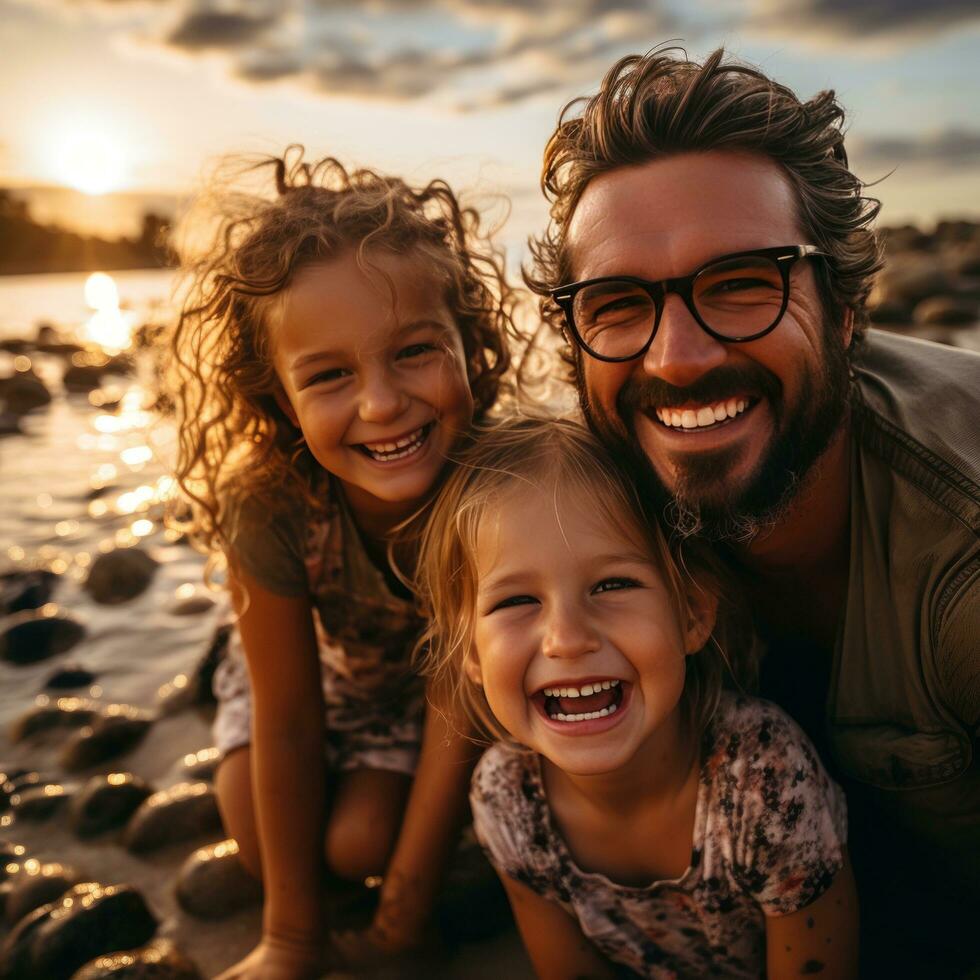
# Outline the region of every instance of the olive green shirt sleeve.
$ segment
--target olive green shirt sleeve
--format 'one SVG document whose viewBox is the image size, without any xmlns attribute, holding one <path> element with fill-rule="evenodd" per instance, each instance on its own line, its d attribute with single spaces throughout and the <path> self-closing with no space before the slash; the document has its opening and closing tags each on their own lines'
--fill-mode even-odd
<svg viewBox="0 0 980 980">
<path fill-rule="evenodd" d="M 269 591 L 282 596 L 298 596 L 308 593 L 308 586 L 303 548 L 306 519 L 299 508 L 281 513 L 273 512 L 250 501 L 245 501 L 238 506 L 231 522 L 231 546 L 229 559 L 240 566 L 252 578 Z"/>
</svg>

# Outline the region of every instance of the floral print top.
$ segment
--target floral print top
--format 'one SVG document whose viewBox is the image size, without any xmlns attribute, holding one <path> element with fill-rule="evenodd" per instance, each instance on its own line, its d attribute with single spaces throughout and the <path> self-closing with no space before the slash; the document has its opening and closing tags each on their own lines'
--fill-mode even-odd
<svg viewBox="0 0 980 980">
<path fill-rule="evenodd" d="M 680 878 L 638 887 L 619 885 L 604 875 L 579 869 L 552 821 L 537 754 L 515 745 L 501 742 L 486 752 L 474 774 L 471 797 L 476 833 L 496 869 L 563 907 L 603 956 L 641 976 L 655 978 L 761 978 L 765 972 L 765 917 L 796 912 L 822 895 L 842 866 L 846 832 L 846 810 L 842 792 L 828 777 L 807 738 L 790 718 L 770 702 L 726 692 L 704 736 L 690 866 Z"/>
</svg>

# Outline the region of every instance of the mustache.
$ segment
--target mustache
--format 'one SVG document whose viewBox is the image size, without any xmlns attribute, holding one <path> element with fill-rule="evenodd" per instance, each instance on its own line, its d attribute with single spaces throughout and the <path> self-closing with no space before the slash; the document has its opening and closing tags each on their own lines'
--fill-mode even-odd
<svg viewBox="0 0 980 980">
<path fill-rule="evenodd" d="M 738 396 L 766 398 L 775 403 L 782 392 L 782 384 L 774 374 L 756 363 L 741 365 L 722 365 L 708 372 L 689 385 L 680 387 L 655 377 L 629 377 L 616 398 L 621 419 L 628 418 L 629 413 L 660 408 L 678 408 L 691 403 L 709 403 L 722 401 Z"/>
</svg>

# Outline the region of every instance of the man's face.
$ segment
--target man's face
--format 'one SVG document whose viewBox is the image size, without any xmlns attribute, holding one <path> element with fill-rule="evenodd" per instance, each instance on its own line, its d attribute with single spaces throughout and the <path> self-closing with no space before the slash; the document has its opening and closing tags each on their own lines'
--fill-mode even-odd
<svg viewBox="0 0 980 980">
<path fill-rule="evenodd" d="M 680 531 L 700 531 L 717 538 L 748 538 L 776 518 L 839 427 L 846 405 L 848 328 L 825 324 L 812 266 L 820 258 L 800 261 L 792 269 L 789 303 L 777 329 L 757 340 L 739 344 L 720 342 L 701 329 L 678 295 L 668 295 L 656 335 L 645 356 L 623 363 L 604 363 L 579 351 L 578 381 L 584 412 L 603 439 L 639 444 L 661 486 L 675 501 L 674 515 Z M 623 274 L 655 280 L 687 275 L 712 258 L 737 251 L 809 243 L 799 226 L 795 196 L 785 173 L 768 157 L 716 151 L 675 156 L 602 174 L 589 183 L 569 223 L 567 242 L 573 280 Z"/>
</svg>

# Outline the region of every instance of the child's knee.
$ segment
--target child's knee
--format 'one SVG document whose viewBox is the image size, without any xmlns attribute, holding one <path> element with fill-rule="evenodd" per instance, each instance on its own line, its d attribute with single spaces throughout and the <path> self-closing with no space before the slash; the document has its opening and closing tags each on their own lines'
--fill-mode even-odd
<svg viewBox="0 0 980 980">
<path fill-rule="evenodd" d="M 248 873 L 260 880 L 262 876 L 260 855 L 252 799 L 248 748 L 234 751 L 221 762 L 215 775 L 215 790 L 224 831 L 228 837 L 237 841 L 239 861 Z"/>
<path fill-rule="evenodd" d="M 361 881 L 367 877 L 383 874 L 393 845 L 393 833 L 383 826 L 359 819 L 351 814 L 341 819 L 332 819 L 328 824 L 325 836 L 324 849 L 327 867 L 335 876 L 352 881 Z"/>
</svg>

